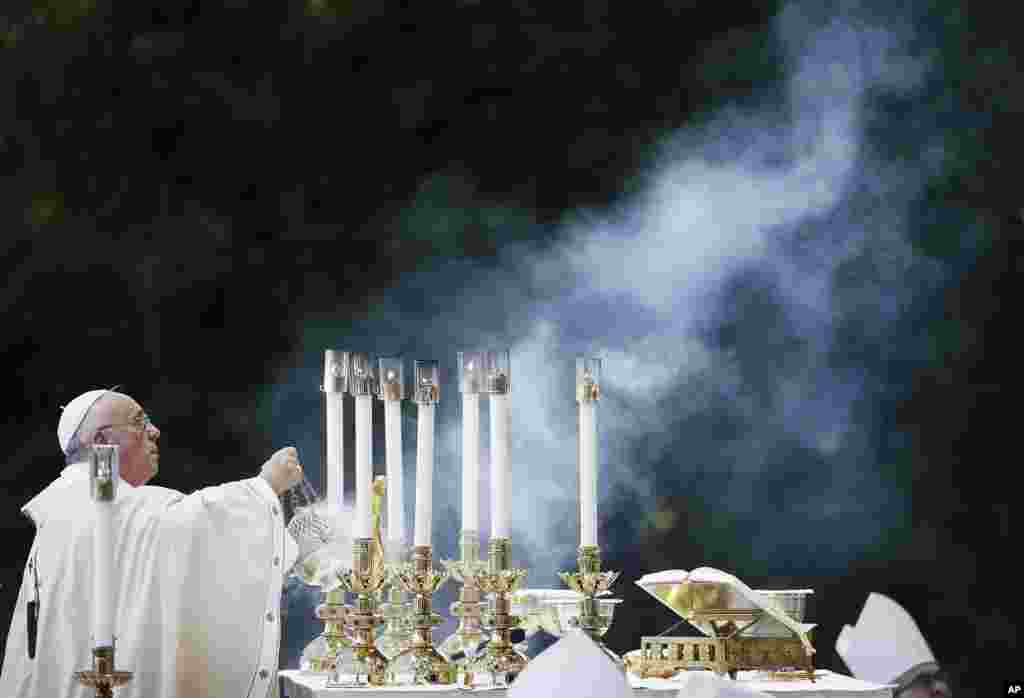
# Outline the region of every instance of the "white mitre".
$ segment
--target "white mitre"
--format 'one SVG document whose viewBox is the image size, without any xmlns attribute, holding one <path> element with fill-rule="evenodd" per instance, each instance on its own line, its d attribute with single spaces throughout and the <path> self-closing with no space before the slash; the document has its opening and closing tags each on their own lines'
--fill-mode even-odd
<svg viewBox="0 0 1024 698">
<path fill-rule="evenodd" d="M 512 684 L 508 692 L 509 698 L 631 698 L 633 693 L 624 673 L 590 638 L 578 631 L 572 631 L 531 660 Z"/>
<path fill-rule="evenodd" d="M 915 622 L 902 606 L 882 594 L 872 593 L 868 598 L 855 626 L 844 626 L 836 641 L 837 652 L 855 676 L 860 679 L 874 683 L 904 685 L 922 673 L 937 671 L 939 667 L 928 645 Z"/>
<path fill-rule="evenodd" d="M 734 680 L 720 677 L 709 671 L 687 671 L 681 673 L 681 686 L 676 698 L 770 698 L 769 694 L 754 690 L 741 684 Z"/>
<path fill-rule="evenodd" d="M 108 389 L 100 389 L 86 392 L 76 397 L 64 407 L 58 425 L 58 439 L 62 452 L 67 454 L 69 444 L 83 422 L 89 411 L 98 399 L 108 392 Z"/>
</svg>

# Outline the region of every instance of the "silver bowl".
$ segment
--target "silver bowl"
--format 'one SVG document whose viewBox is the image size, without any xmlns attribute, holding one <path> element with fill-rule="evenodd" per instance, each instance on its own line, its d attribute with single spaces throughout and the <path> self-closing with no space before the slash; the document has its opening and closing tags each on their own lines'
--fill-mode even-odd
<svg viewBox="0 0 1024 698">
<path fill-rule="evenodd" d="M 521 626 L 526 632 L 528 637 L 541 629 L 554 636 L 561 637 L 574 626 L 573 619 L 578 618 L 583 595 L 571 590 L 563 589 L 524 589 L 515 592 L 512 598 L 512 614 L 520 616 L 523 620 Z M 606 619 L 606 627 L 602 635 L 606 632 L 612 621 L 615 608 L 623 599 L 603 598 L 598 597 L 599 615 Z"/>
<path fill-rule="evenodd" d="M 560 637 L 575 625 L 575 620 L 579 615 L 581 604 L 577 601 L 549 601 L 548 606 L 554 608 L 558 619 L 558 627 L 549 632 Z M 614 613 L 615 607 L 623 601 L 622 599 L 598 599 L 599 614 L 605 621 L 604 629 L 599 633 L 602 637 L 610 627 Z"/>
<path fill-rule="evenodd" d="M 754 590 L 795 621 L 799 623 L 803 623 L 806 611 L 807 597 L 815 592 L 810 589 L 802 589 L 798 590 Z"/>
</svg>

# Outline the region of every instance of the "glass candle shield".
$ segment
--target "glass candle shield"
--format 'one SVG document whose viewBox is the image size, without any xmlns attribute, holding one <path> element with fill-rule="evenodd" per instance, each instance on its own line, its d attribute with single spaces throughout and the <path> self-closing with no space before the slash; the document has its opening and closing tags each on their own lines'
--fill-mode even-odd
<svg viewBox="0 0 1024 698">
<path fill-rule="evenodd" d="M 354 396 L 374 395 L 376 393 L 375 380 L 376 371 L 368 353 L 350 353 L 349 362 L 350 366 L 348 392 Z"/>
<path fill-rule="evenodd" d="M 465 351 L 457 353 L 457 361 L 459 368 L 459 391 L 464 394 L 475 394 L 483 392 L 484 382 L 484 353 L 477 351 Z"/>
<path fill-rule="evenodd" d="M 506 349 L 485 352 L 485 358 L 486 392 L 492 394 L 504 394 L 508 392 L 510 387 L 510 351 Z"/>
<path fill-rule="evenodd" d="M 380 385 L 379 396 L 381 400 L 388 401 L 400 400 L 405 397 L 404 384 L 404 370 L 402 357 L 381 357 L 378 361 L 378 373 Z"/>
<path fill-rule="evenodd" d="M 415 383 L 414 394 L 414 399 L 417 403 L 426 404 L 436 404 L 439 400 L 440 385 L 439 374 L 439 364 L 437 360 L 428 359 L 426 360 L 415 360 L 414 365 L 414 379 Z"/>
</svg>

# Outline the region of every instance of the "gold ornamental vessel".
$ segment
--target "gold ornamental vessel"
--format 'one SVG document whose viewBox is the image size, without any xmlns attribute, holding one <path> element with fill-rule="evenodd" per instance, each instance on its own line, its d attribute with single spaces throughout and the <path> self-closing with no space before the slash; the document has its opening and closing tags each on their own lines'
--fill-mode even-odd
<svg viewBox="0 0 1024 698">
<path fill-rule="evenodd" d="M 641 649 L 628 653 L 624 658 L 627 670 L 641 678 L 654 677 L 668 678 L 681 671 L 701 669 L 736 678 L 738 671 L 751 670 L 814 680 L 813 650 L 809 638 L 815 626 L 803 622 L 804 608 L 808 590 L 754 591 L 731 577 L 718 581 L 663 580 L 653 575 L 637 581 L 638 585 L 683 619 L 703 632 L 703 636 L 675 636 L 666 634 L 680 624 L 660 635 L 641 637 Z"/>
</svg>

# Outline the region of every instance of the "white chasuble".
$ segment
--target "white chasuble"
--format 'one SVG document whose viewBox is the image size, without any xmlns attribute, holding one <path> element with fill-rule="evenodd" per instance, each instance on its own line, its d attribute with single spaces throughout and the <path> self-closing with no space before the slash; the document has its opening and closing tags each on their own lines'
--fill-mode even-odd
<svg viewBox="0 0 1024 698">
<path fill-rule="evenodd" d="M 116 668 L 133 672 L 132 682 L 114 691 L 119 698 L 264 698 L 274 694 L 280 634 L 279 606 L 285 564 L 285 530 L 277 497 L 261 477 L 203 489 L 187 496 L 166 488 L 119 483 L 114 515 Z M 7 698 L 84 698 L 95 694 L 75 682 L 73 672 L 91 668 L 93 503 L 90 499 L 87 465 L 75 464 L 23 508 L 38 528 L 26 570 L 8 636 L 0 684 L 0 696 Z M 39 584 L 38 645 L 34 660 L 27 657 L 26 604 L 35 598 L 35 574 Z"/>
</svg>

